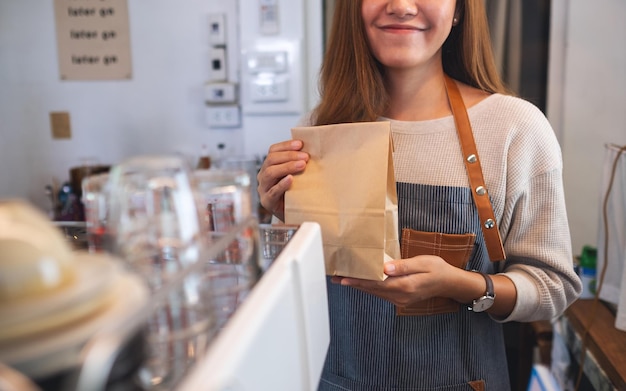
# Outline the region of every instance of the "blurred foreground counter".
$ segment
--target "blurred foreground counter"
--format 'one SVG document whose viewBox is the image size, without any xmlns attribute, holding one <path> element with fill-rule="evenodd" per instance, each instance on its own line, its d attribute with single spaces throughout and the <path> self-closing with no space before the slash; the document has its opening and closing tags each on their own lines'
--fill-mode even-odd
<svg viewBox="0 0 626 391">
<path fill-rule="evenodd" d="M 560 327 L 555 328 L 565 342 L 573 360 L 580 366 L 581 356 L 584 341 L 586 337 L 586 354 L 584 359 L 583 368 L 585 379 L 579 390 L 593 389 L 598 390 L 626 390 L 626 332 L 620 330 L 615 327 L 615 316 L 611 309 L 601 301 L 594 304 L 594 299 L 580 299 L 570 306 L 558 322 Z"/>
</svg>

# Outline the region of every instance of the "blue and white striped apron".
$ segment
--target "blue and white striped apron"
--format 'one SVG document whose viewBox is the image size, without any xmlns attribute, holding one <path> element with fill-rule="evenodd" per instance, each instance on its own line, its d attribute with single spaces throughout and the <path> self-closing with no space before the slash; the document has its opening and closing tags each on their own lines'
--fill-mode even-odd
<svg viewBox="0 0 626 391">
<path fill-rule="evenodd" d="M 436 390 L 440 391 L 473 390 L 468 382 L 484 380 L 487 391 L 505 391 L 510 389 L 502 326 L 484 313 L 477 313 L 461 308 L 460 312 L 426 316 L 397 316 L 395 307 L 392 303 L 353 288 L 328 283 L 331 341 L 319 387 L 320 391 L 351 390 L 355 391 Z M 398 183 L 399 230 L 406 227 L 422 231 L 459 234 L 476 233 L 475 247 L 467 268 L 493 273 L 494 265 L 489 261 L 478 217 L 469 188 L 464 188 Z"/>
</svg>

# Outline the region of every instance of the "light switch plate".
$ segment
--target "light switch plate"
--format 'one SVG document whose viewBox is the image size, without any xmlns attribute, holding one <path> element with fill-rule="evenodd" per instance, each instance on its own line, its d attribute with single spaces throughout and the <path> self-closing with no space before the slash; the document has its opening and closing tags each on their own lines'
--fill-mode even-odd
<svg viewBox="0 0 626 391">
<path fill-rule="evenodd" d="M 208 15 L 209 33 L 209 40 L 211 44 L 215 46 L 220 45 L 226 45 L 226 18 L 225 14 L 218 13 L 214 13 Z"/>
<path fill-rule="evenodd" d="M 285 51 L 255 51 L 247 54 L 247 69 L 250 74 L 255 74 L 267 72 L 274 73 L 282 73 L 288 71 L 288 53 Z"/>
<path fill-rule="evenodd" d="M 225 83 L 205 83 L 205 101 L 210 104 L 235 103 L 237 98 L 236 93 L 236 85 L 233 83 Z"/>
<path fill-rule="evenodd" d="M 227 79 L 226 56 L 226 52 L 224 48 L 213 48 L 210 50 L 209 67 L 209 79 L 211 82 L 218 81 L 226 81 Z"/>
</svg>

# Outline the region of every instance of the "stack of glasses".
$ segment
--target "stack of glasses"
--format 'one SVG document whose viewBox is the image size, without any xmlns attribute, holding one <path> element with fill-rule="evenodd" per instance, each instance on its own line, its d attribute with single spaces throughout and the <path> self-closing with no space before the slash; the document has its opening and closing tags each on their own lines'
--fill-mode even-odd
<svg viewBox="0 0 626 391">
<path fill-rule="evenodd" d="M 276 256 L 280 248 L 267 249 L 260 255 L 259 232 L 270 233 L 270 227 L 265 226 L 260 230 L 258 224 L 249 222 L 253 215 L 249 174 L 243 171 L 222 169 L 192 170 L 181 157 L 141 156 L 129 159 L 113 167 L 110 174 L 88 177 L 83 182 L 83 199 L 87 212 L 86 222 L 90 252 L 106 251 L 116 255 L 132 270 L 142 277 L 155 299 L 147 321 L 142 325 L 148 346 L 146 359 L 136 376 L 137 384 L 144 390 L 174 389 L 191 367 L 206 351 L 210 343 L 254 286 L 269 263 L 267 258 Z M 280 245 L 263 240 L 263 247 Z M 219 253 L 212 251 L 217 246 L 223 246 Z M 289 237 L 296 231 L 291 227 Z M 280 249 L 287 243 L 284 239 Z"/>
</svg>

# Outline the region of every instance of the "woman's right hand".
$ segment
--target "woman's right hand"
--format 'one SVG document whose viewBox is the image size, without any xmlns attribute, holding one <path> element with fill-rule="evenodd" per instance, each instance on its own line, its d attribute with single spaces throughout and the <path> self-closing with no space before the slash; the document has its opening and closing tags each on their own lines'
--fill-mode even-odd
<svg viewBox="0 0 626 391">
<path fill-rule="evenodd" d="M 284 194 L 290 187 L 293 181 L 293 175 L 303 171 L 310 156 L 306 153 L 301 151 L 303 144 L 301 140 L 289 140 L 272 145 L 265 159 L 257 176 L 258 184 L 258 191 L 260 198 L 261 205 L 282 221 L 284 221 Z"/>
</svg>

